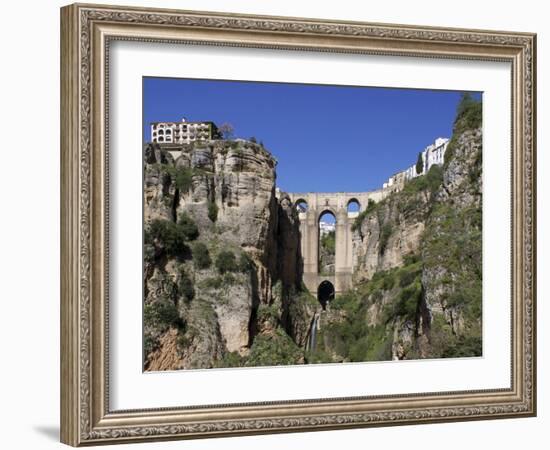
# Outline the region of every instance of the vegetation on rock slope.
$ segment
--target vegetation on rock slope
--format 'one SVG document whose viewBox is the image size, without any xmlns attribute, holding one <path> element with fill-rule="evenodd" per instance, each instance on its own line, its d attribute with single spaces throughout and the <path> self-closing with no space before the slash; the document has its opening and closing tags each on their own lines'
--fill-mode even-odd
<svg viewBox="0 0 550 450">
<path fill-rule="evenodd" d="M 433 166 L 427 174 L 416 178 L 407 183 L 402 191 L 393 194 L 378 204 L 371 203 L 359 216 L 353 228 L 357 234 L 378 228 L 375 249 L 379 265 L 390 245 L 395 251 L 406 232 L 419 222 L 423 225 L 423 231 L 412 252 L 405 253 L 394 267 L 375 271 L 372 276 L 358 283 L 353 291 L 337 298 L 331 305 L 331 311 L 321 329 L 316 350 L 308 357 L 313 361 L 355 361 L 472 356 L 481 356 L 481 285 L 482 281 L 481 244 L 481 104 L 466 95 L 459 105 L 452 138 L 449 144 L 444 167 Z"/>
<path fill-rule="evenodd" d="M 321 236 L 319 241 L 319 272 L 324 275 L 334 275 L 335 253 L 335 231 L 329 231 Z"/>
<path fill-rule="evenodd" d="M 162 147 L 152 145 L 145 150 L 144 322 L 144 362 L 147 370 L 219 367 L 230 367 L 481 355 L 481 104 L 465 95 L 459 107 L 443 167 L 433 166 L 427 174 L 416 178 L 379 203 L 370 202 L 353 224 L 354 242 L 358 258 L 354 290 L 337 297 L 321 315 L 315 348 L 308 347 L 313 317 L 319 312 L 319 302 L 302 286 L 300 248 L 297 213 L 288 200 L 274 198 L 275 161 L 261 145 L 246 141 L 219 141 L 183 146 L 176 160 Z M 334 253 L 334 235 L 329 233 L 321 238 L 321 269 L 330 273 L 330 255 Z"/>
<path fill-rule="evenodd" d="M 275 197 L 275 160 L 261 145 L 253 142 L 228 140 L 196 143 L 175 148 L 152 144 L 145 147 L 144 232 L 144 365 L 147 370 L 171 370 L 175 369 L 303 363 L 303 344 L 315 302 L 302 288 L 297 212 L 286 202 L 280 203 Z"/>
</svg>

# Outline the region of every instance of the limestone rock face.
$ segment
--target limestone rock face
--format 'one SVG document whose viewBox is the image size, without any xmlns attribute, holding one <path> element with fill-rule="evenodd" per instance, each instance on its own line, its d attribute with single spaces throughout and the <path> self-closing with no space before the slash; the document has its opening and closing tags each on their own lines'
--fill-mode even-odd
<svg viewBox="0 0 550 450">
<path fill-rule="evenodd" d="M 424 220 L 427 212 L 427 200 L 422 193 L 413 198 L 416 205 L 415 211 L 405 212 L 400 208 L 403 202 L 401 198 L 390 197 L 375 214 L 366 217 L 358 231 L 353 236 L 354 264 L 356 268 L 356 281 L 362 281 L 370 279 L 377 272 L 387 270 L 402 265 L 404 256 L 418 251 L 420 244 L 420 240 L 425 228 Z"/>
<path fill-rule="evenodd" d="M 275 160 L 263 146 L 245 140 L 227 141 L 220 140 L 181 145 L 148 144 L 144 150 L 144 206 L 145 238 L 144 255 L 145 370 L 167 370 L 226 366 L 237 360 L 244 361 L 259 334 L 266 332 L 260 323 L 259 310 L 275 311 L 274 327 L 288 330 L 289 339 L 304 340 L 299 331 L 310 318 L 304 314 L 292 317 L 290 296 L 299 296 L 302 266 L 298 217 L 287 198 L 275 196 Z M 275 282 L 280 286 L 280 296 L 272 295 Z"/>
<path fill-rule="evenodd" d="M 480 205 L 481 201 L 482 184 L 481 169 L 482 145 L 482 133 L 480 128 L 473 130 L 469 130 L 459 135 L 451 149 L 453 156 L 443 174 L 443 183 L 442 188 L 438 192 L 438 201 L 446 201 L 460 208 Z"/>
<path fill-rule="evenodd" d="M 463 307 L 456 294 L 458 285 L 470 295 L 479 294 L 479 308 L 481 308 L 481 214 L 482 192 L 481 161 L 482 152 L 481 129 L 476 129 L 461 134 L 452 148 L 453 156 L 443 175 L 443 183 L 437 194 L 437 202 L 443 206 L 438 214 L 433 214 L 427 224 L 430 232 L 422 249 L 422 253 L 427 262 L 422 275 L 422 282 L 425 287 L 425 300 L 431 314 L 442 314 L 446 322 L 455 336 L 461 336 L 473 327 L 481 328 L 481 317 L 474 321 L 468 318 L 468 311 Z M 452 219 L 456 221 L 451 227 L 445 223 Z M 454 254 L 459 255 L 454 262 L 451 257 Z M 450 240 L 451 231 L 456 238 Z"/>
<path fill-rule="evenodd" d="M 171 212 L 172 201 L 175 191 L 175 187 L 172 182 L 170 175 L 162 170 L 163 165 L 169 165 L 173 164 L 173 158 L 170 153 L 163 151 L 158 147 L 149 146 L 145 148 L 144 160 L 146 169 L 144 175 L 144 203 L 147 207 L 144 210 L 144 221 L 147 223 L 156 218 L 165 219 L 171 219 Z"/>
<path fill-rule="evenodd" d="M 353 236 L 353 246 L 355 270 L 354 280 L 357 287 L 366 283 L 368 295 L 363 299 L 367 313 L 367 325 L 373 329 L 385 323 L 386 330 L 385 339 L 391 343 L 391 359 L 481 355 L 481 206 L 482 194 L 481 161 L 482 149 L 481 128 L 463 130 L 455 134 L 448 147 L 445 166 L 424 177 L 405 184 L 401 192 L 395 192 L 365 213 Z"/>
<path fill-rule="evenodd" d="M 276 266 L 271 268 L 277 275 L 286 290 L 295 287 L 300 287 L 303 271 L 303 264 L 301 250 L 300 224 L 296 210 L 292 205 L 287 195 L 282 193 L 277 201 L 274 202 L 277 209 L 277 223 L 273 230 L 274 238 L 274 242 L 276 242 L 276 249 L 271 249 L 271 254 L 277 253 Z"/>
</svg>

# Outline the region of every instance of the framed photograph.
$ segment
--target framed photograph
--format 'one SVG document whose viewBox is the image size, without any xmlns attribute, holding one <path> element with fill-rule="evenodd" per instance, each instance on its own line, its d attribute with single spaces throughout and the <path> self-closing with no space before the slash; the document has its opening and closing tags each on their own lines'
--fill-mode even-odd
<svg viewBox="0 0 550 450">
<path fill-rule="evenodd" d="M 61 441 L 74 446 L 131 442 L 531 416 L 536 415 L 535 256 L 535 140 L 536 35 L 529 33 L 459 29 L 74 4 L 61 9 L 61 206 L 62 244 L 61 315 Z"/>
</svg>

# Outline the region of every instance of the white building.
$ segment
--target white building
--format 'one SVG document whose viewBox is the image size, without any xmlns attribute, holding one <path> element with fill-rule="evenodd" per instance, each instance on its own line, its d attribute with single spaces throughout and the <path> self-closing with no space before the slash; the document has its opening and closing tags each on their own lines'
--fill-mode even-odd
<svg viewBox="0 0 550 450">
<path fill-rule="evenodd" d="M 431 144 L 423 150 L 421 154 L 422 156 L 423 167 L 421 172 L 417 174 L 416 167 L 416 163 L 412 166 L 405 170 L 405 179 L 408 180 L 427 173 L 433 165 L 443 165 L 444 161 L 444 156 L 448 145 L 449 139 L 445 138 L 437 138 L 434 143 Z"/>
<path fill-rule="evenodd" d="M 323 236 L 330 233 L 331 232 L 335 232 L 335 224 L 333 223 L 328 223 L 320 220 L 319 225 L 320 235 Z"/>
<path fill-rule="evenodd" d="M 195 141 L 217 139 L 222 138 L 216 126 L 213 122 L 188 122 L 184 117 L 180 122 L 155 122 L 151 123 L 151 141 L 155 143 L 163 143 L 188 144 Z"/>
<path fill-rule="evenodd" d="M 382 185 L 384 189 L 390 188 L 396 184 L 398 179 L 402 177 L 406 181 L 427 173 L 433 165 L 443 165 L 445 153 L 449 142 L 449 138 L 437 138 L 434 143 L 431 144 L 421 152 L 422 162 L 423 167 L 421 172 L 417 174 L 416 167 L 416 163 L 405 170 L 396 174 L 389 178 L 387 182 Z"/>
<path fill-rule="evenodd" d="M 449 139 L 445 138 L 437 138 L 435 143 L 429 146 L 424 153 L 423 158 L 425 165 L 425 172 L 429 171 L 432 165 L 436 164 L 441 165 L 444 163 L 444 157 L 446 149 L 448 145 Z"/>
</svg>

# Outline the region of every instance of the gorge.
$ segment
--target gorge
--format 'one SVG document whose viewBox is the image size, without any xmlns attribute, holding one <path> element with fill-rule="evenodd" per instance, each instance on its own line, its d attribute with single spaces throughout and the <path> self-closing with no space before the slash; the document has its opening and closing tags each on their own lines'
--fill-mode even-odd
<svg viewBox="0 0 550 450">
<path fill-rule="evenodd" d="M 387 189 L 368 193 L 306 194 L 285 193 L 276 188 L 276 160 L 265 147 L 253 141 L 240 139 L 222 139 L 182 144 L 150 143 L 144 148 L 144 369 L 150 371 L 165 370 L 387 360 L 481 355 L 481 237 L 482 143 L 480 102 L 460 106 L 443 165 L 433 165 L 427 173 Z M 319 217 L 327 210 L 336 216 L 334 274 L 323 275 L 319 269 Z M 360 204 L 359 212 L 350 213 L 345 209 L 352 199 Z M 296 208 L 298 202 L 307 202 L 307 212 Z"/>
</svg>

